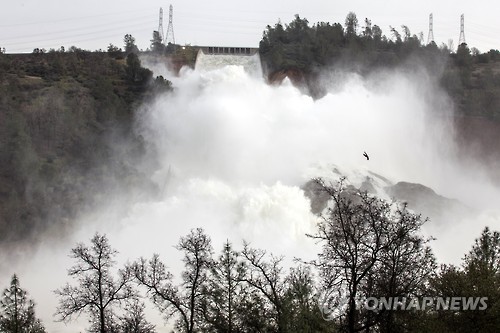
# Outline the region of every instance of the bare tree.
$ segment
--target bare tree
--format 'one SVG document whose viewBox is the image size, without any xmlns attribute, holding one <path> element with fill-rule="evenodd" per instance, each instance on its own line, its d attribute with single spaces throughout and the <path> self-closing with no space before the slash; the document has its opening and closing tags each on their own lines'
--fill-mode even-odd
<svg viewBox="0 0 500 333">
<path fill-rule="evenodd" d="M 366 291 L 372 296 L 387 297 L 418 297 L 425 296 L 429 289 L 429 284 L 435 274 L 437 266 L 435 258 L 428 244 L 432 238 L 423 238 L 419 233 L 421 227 L 427 220 L 422 220 L 421 216 L 414 214 L 407 210 L 406 204 L 396 204 L 391 207 L 392 212 L 389 216 L 389 222 L 386 228 L 387 240 L 383 247 L 377 267 L 373 274 L 373 282 Z M 409 320 L 398 320 L 394 311 L 381 311 L 378 319 L 381 332 L 395 332 L 397 327 L 401 328 L 405 324 L 401 322 Z M 401 317 L 411 313 L 405 312 L 399 316 Z"/>
<path fill-rule="evenodd" d="M 155 333 L 155 326 L 149 323 L 146 319 L 144 312 L 145 304 L 140 302 L 137 298 L 126 304 L 124 311 L 126 313 L 120 317 L 120 332 L 125 333 Z"/>
<path fill-rule="evenodd" d="M 154 255 L 152 259 L 148 261 L 142 258 L 137 262 L 133 264 L 133 269 L 135 276 L 141 285 L 145 286 L 151 298 L 160 311 L 165 314 L 166 318 L 178 315 L 177 326 L 180 330 L 190 333 L 195 332 L 202 316 L 201 303 L 204 296 L 203 291 L 204 286 L 207 282 L 209 270 L 212 264 L 212 248 L 210 239 L 201 228 L 193 229 L 187 237 L 182 237 L 176 248 L 184 253 L 184 260 L 185 269 L 182 273 L 182 282 L 179 287 L 175 286 L 172 281 L 172 274 L 166 270 L 166 266 L 161 262 L 158 255 Z"/>
<path fill-rule="evenodd" d="M 71 250 L 71 257 L 75 259 L 77 263 L 69 269 L 68 275 L 77 280 L 77 285 L 66 284 L 62 289 L 55 290 L 60 299 L 56 314 L 60 321 L 66 322 L 84 313 L 90 314 L 91 329 L 103 333 L 112 331 L 114 327 L 114 311 L 116 307 L 121 307 L 125 301 L 138 297 L 132 286 L 133 275 L 128 269 L 118 270 L 117 279 L 113 275 L 112 270 L 116 263 L 114 259 L 118 251 L 112 249 L 106 236 L 96 233 L 91 240 L 91 246 L 79 244 Z"/>
<path fill-rule="evenodd" d="M 318 232 L 310 237 L 322 243 L 322 250 L 314 264 L 319 269 L 324 289 L 337 291 L 336 299 L 346 299 L 345 311 L 339 312 L 338 321 L 347 332 L 359 332 L 381 323 L 383 312 L 367 312 L 357 308 L 360 299 L 375 296 L 410 296 L 416 293 L 426 282 L 435 268 L 435 260 L 427 244 L 429 240 L 421 237 L 418 232 L 424 221 L 420 217 L 407 211 L 405 205 L 391 204 L 346 185 L 344 178 L 336 185 L 327 185 L 322 179 L 317 179 L 320 190 L 328 193 L 333 203 L 324 219 L 318 226 Z"/>
<path fill-rule="evenodd" d="M 271 325 L 276 332 L 285 332 L 286 322 L 285 318 L 284 299 L 287 289 L 285 276 L 282 265 L 283 257 L 278 257 L 271 255 L 268 261 L 266 251 L 257 249 L 250 248 L 248 244 L 245 244 L 242 253 L 245 260 L 245 265 L 246 273 L 243 279 L 263 300 L 268 305 L 263 308 L 267 310 L 263 313 L 265 317 L 264 320 Z"/>
</svg>

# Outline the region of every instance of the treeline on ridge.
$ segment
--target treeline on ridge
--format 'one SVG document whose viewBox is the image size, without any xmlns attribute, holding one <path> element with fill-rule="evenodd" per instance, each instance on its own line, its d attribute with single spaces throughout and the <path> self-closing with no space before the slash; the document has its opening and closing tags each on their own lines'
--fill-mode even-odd
<svg viewBox="0 0 500 333">
<path fill-rule="evenodd" d="M 323 71 L 334 68 L 366 75 L 375 70 L 386 68 L 390 69 L 423 66 L 431 73 L 436 74 L 442 86 L 453 99 L 460 112 L 464 114 L 499 119 L 500 115 L 500 51 L 493 49 L 481 54 L 477 48 L 470 49 L 466 44 L 458 45 L 457 50 L 451 43 L 438 46 L 433 42 L 426 44 L 422 33 L 413 35 L 407 25 L 402 25 L 400 29 L 391 26 L 390 37 L 386 36 L 378 25 L 374 24 L 367 18 L 360 23 L 355 13 L 350 12 L 345 19 L 345 24 L 338 23 L 320 22 L 310 26 L 308 20 L 297 15 L 288 25 L 279 22 L 272 26 L 268 25 L 260 42 L 259 49 L 264 68 L 272 81 L 285 75 L 308 85 L 313 95 L 320 96 L 326 92 L 315 82 Z"/>
</svg>

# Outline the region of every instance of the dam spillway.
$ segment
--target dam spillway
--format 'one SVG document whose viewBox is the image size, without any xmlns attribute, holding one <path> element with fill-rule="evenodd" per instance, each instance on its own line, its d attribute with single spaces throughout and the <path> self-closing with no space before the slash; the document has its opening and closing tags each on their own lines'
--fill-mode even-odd
<svg viewBox="0 0 500 333">
<path fill-rule="evenodd" d="M 222 68 L 228 66 L 242 66 L 246 72 L 252 75 L 262 76 L 262 67 L 258 48 L 238 47 L 222 47 L 213 46 L 209 47 L 200 47 L 196 58 L 195 69 L 199 71 L 210 71 Z"/>
</svg>

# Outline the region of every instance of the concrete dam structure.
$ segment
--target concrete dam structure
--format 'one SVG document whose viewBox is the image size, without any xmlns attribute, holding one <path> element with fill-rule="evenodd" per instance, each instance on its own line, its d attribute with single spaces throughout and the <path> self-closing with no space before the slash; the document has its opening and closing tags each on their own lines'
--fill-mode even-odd
<svg viewBox="0 0 500 333">
<path fill-rule="evenodd" d="M 212 46 L 208 47 L 200 47 L 197 56 L 195 67 L 196 70 L 201 71 L 209 71 L 221 68 L 227 66 L 242 66 L 250 75 L 262 76 L 262 67 L 258 48 L 238 47 L 225 47 Z"/>
<path fill-rule="evenodd" d="M 211 46 L 207 47 L 200 47 L 200 51 L 201 49 L 205 54 L 220 55 L 253 55 L 257 53 L 258 53 L 258 48 L 240 47 L 226 47 Z"/>
</svg>

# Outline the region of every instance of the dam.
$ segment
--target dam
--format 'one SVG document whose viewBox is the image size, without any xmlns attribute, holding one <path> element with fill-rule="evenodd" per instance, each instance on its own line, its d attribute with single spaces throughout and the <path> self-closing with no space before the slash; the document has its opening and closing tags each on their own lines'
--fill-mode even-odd
<svg viewBox="0 0 500 333">
<path fill-rule="evenodd" d="M 247 73 L 257 76 L 262 76 L 262 67 L 258 48 L 242 47 L 232 47 L 210 46 L 203 46 L 199 48 L 195 65 L 195 69 L 199 71 L 212 71 L 227 66 L 242 66 Z"/>
<path fill-rule="evenodd" d="M 220 55 L 255 55 L 259 50 L 258 48 L 242 47 L 228 47 L 210 46 L 206 46 L 204 47 L 200 47 L 200 49 L 205 53 L 203 54 Z"/>
</svg>

